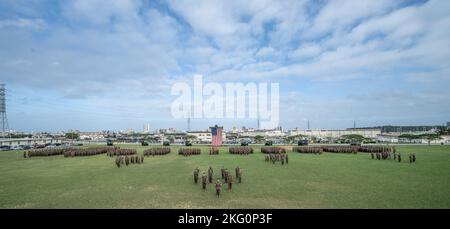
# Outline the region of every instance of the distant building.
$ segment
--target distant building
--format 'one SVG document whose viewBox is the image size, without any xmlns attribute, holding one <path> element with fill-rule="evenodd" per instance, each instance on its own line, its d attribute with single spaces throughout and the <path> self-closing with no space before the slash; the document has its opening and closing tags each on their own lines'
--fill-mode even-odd
<svg viewBox="0 0 450 229">
<path fill-rule="evenodd" d="M 450 128 L 450 122 L 447 122 L 446 126 L 449 128 Z"/>
<path fill-rule="evenodd" d="M 361 135 L 366 138 L 370 138 L 374 139 L 375 138 L 379 135 L 381 134 L 381 129 L 356 129 L 334 130 L 329 130 L 323 129 L 313 130 L 307 129 L 309 130 L 303 130 L 296 129 L 288 131 L 290 136 L 297 135 L 304 135 L 310 137 L 331 138 L 338 138 L 344 135 L 355 134 Z"/>
<path fill-rule="evenodd" d="M 150 131 L 150 124 L 146 123 L 145 125 L 144 123 L 143 129 L 143 133 L 149 133 Z"/>
<path fill-rule="evenodd" d="M 193 139 L 193 142 L 203 144 L 211 144 L 212 140 L 212 136 L 210 128 L 209 130 L 203 131 L 188 131 L 186 135 L 195 136 L 195 139 Z M 227 136 L 225 132 L 222 132 L 222 141 L 225 142 L 226 140 L 226 136 Z"/>
<path fill-rule="evenodd" d="M 45 138 L 26 138 L 22 139 L 0 139 L 0 146 L 13 146 L 26 145 L 30 146 L 37 145 L 52 144 L 59 143 L 59 144 L 63 143 L 63 140 L 61 139 Z"/>
</svg>

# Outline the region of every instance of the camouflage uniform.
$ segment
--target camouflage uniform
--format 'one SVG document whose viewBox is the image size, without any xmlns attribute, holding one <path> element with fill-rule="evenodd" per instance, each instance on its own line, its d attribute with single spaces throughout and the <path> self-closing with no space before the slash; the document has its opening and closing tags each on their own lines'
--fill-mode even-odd
<svg viewBox="0 0 450 229">
<path fill-rule="evenodd" d="M 210 166 L 208 170 L 208 179 L 209 183 L 212 183 L 213 175 L 213 170 L 211 166 Z"/>
<path fill-rule="evenodd" d="M 216 184 L 216 194 L 218 198 L 220 195 L 222 183 L 221 183 L 220 179 L 217 179 Z"/>
<path fill-rule="evenodd" d="M 196 183 L 198 183 L 199 170 L 197 167 L 194 171 L 193 175 L 194 177 L 194 183 L 198 184 Z"/>
<path fill-rule="evenodd" d="M 228 174 L 228 178 L 227 181 L 228 185 L 228 189 L 231 190 L 232 188 L 232 181 L 233 179 L 231 174 Z"/>
<path fill-rule="evenodd" d="M 239 173 L 238 176 L 239 174 L 238 179 L 238 183 L 241 183 L 242 181 L 242 170 L 239 170 Z"/>
<path fill-rule="evenodd" d="M 206 190 L 207 178 L 205 173 L 203 173 L 202 178 L 202 189 L 205 190 Z"/>
</svg>

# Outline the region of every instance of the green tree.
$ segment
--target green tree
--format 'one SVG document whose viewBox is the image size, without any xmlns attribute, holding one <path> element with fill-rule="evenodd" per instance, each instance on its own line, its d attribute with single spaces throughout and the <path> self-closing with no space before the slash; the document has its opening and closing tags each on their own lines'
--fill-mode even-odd
<svg viewBox="0 0 450 229">
<path fill-rule="evenodd" d="M 69 133 L 65 133 L 65 137 L 68 139 L 73 139 L 71 140 L 79 139 L 79 133 L 73 132 L 67 132 Z"/>
<path fill-rule="evenodd" d="M 257 134 L 254 138 L 257 143 L 260 143 L 264 140 L 264 136 L 258 135 Z"/>
<path fill-rule="evenodd" d="M 285 142 L 288 143 L 295 143 L 302 139 L 306 138 L 308 136 L 299 134 L 297 135 L 293 135 L 285 137 Z"/>
<path fill-rule="evenodd" d="M 401 138 L 408 139 L 409 143 L 413 142 L 412 141 L 412 140 L 417 139 L 421 138 L 420 137 L 419 135 L 409 134 L 402 134 L 398 137 Z"/>
<path fill-rule="evenodd" d="M 428 145 L 431 145 L 431 141 L 438 140 L 438 139 L 442 139 L 440 135 L 435 133 L 431 133 L 427 134 L 422 134 L 421 133 L 420 138 L 424 139 L 428 141 Z"/>
<path fill-rule="evenodd" d="M 364 136 L 357 134 L 350 134 L 346 135 L 342 135 L 341 138 L 342 138 L 348 142 L 356 142 L 360 143 L 365 139 Z"/>
<path fill-rule="evenodd" d="M 175 137 L 171 135 L 167 137 L 167 138 L 170 143 L 174 143 L 175 139 Z"/>
<path fill-rule="evenodd" d="M 197 138 L 197 136 L 193 135 L 186 135 L 185 138 L 186 141 L 192 142 L 196 140 Z"/>
</svg>

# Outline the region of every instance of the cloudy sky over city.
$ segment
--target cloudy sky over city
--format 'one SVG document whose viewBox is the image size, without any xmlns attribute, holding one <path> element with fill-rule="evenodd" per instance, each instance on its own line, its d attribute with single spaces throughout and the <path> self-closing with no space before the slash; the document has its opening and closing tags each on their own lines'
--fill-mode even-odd
<svg viewBox="0 0 450 229">
<path fill-rule="evenodd" d="M 176 98 L 170 94 L 173 83 L 182 82 L 191 83 L 194 74 L 202 74 L 205 81 L 221 83 L 230 82 L 274 82 L 280 84 L 280 125 L 286 128 L 305 128 L 309 119 L 312 127 L 332 129 L 352 127 L 355 119 L 357 126 L 441 124 L 450 120 L 450 0 L 417 1 L 399 0 L 270 1 L 266 0 L 248 1 L 191 1 L 186 0 L 162 1 L 89 0 L 67 1 L 23 0 L 1 0 L 0 8 L 0 81 L 7 86 L 7 108 L 10 127 L 17 130 L 55 131 L 71 129 L 88 130 L 117 130 L 131 128 L 141 131 L 143 123 L 149 123 L 151 128 L 169 128 L 186 129 L 186 120 L 171 118 L 170 104 Z M 243 126 L 256 127 L 257 123 L 255 119 L 226 119 L 220 120 L 192 119 L 192 129 L 203 129 L 215 123 L 224 125 L 226 129 Z"/>
</svg>

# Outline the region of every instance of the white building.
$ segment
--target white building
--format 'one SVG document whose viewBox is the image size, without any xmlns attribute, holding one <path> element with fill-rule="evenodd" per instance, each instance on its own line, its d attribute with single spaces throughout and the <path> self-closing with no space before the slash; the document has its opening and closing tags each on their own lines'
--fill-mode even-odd
<svg viewBox="0 0 450 229">
<path fill-rule="evenodd" d="M 187 135 L 194 136 L 197 138 L 193 141 L 196 142 L 206 144 L 210 144 L 212 141 L 212 136 L 211 131 L 191 131 L 187 132 Z M 222 135 L 222 142 L 225 142 L 226 140 L 226 134 L 223 130 Z"/>
<path fill-rule="evenodd" d="M 143 133 L 150 133 L 150 124 L 147 123 L 143 125 Z"/>
<path fill-rule="evenodd" d="M 304 130 L 294 129 L 289 131 L 288 135 L 292 136 L 297 135 L 304 135 L 309 137 L 330 138 L 338 138 L 344 135 L 355 134 L 361 135 L 366 138 L 375 138 L 379 135 L 381 134 L 381 129 L 357 129 L 335 130 L 327 130 L 323 129 L 311 130 Z"/>
<path fill-rule="evenodd" d="M 260 130 L 246 131 L 239 134 L 240 137 L 246 137 L 251 138 L 257 136 L 262 136 L 268 138 L 278 137 L 282 137 L 286 135 L 285 134 L 281 129 L 274 129 L 272 130 Z"/>
<path fill-rule="evenodd" d="M 22 139 L 0 139 L 0 146 L 10 146 L 29 145 L 29 146 L 36 145 L 52 144 L 57 143 L 63 143 L 63 141 L 62 139 L 42 138 L 24 138 Z"/>
<path fill-rule="evenodd" d="M 392 134 L 381 134 L 376 137 L 376 141 L 390 143 L 398 143 L 399 141 L 398 135 Z"/>
</svg>

